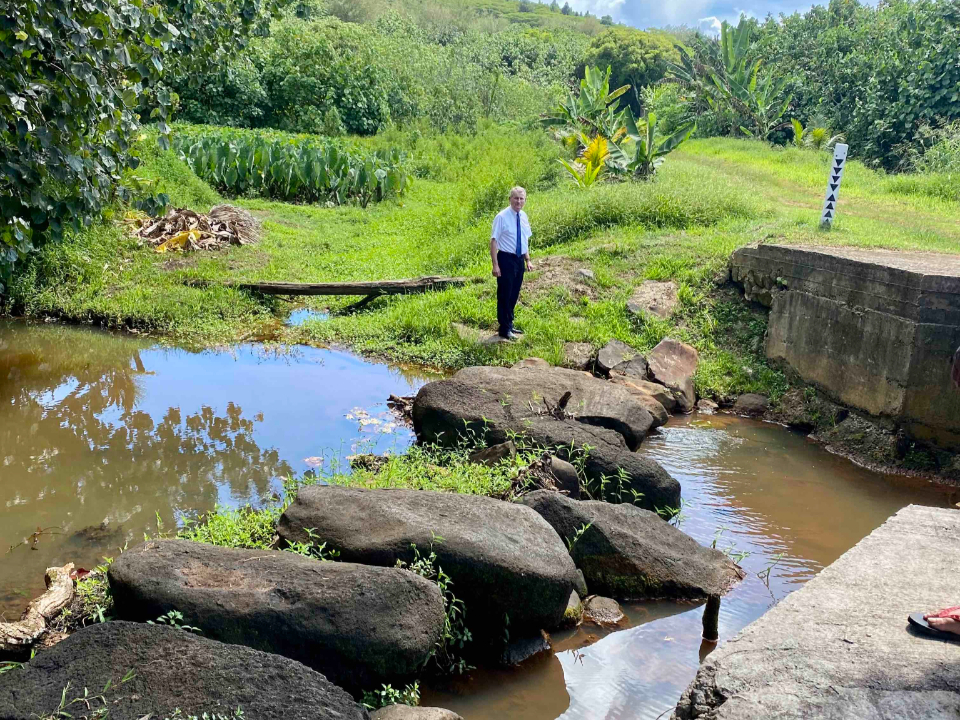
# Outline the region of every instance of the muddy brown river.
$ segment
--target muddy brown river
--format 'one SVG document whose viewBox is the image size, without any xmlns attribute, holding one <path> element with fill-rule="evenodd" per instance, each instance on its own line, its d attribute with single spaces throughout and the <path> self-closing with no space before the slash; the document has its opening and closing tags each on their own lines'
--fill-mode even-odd
<svg viewBox="0 0 960 720">
<path fill-rule="evenodd" d="M 205 354 L 161 348 L 136 338 L 59 325 L 0 322 L 0 607 L 8 619 L 16 619 L 28 600 L 42 591 L 43 568 L 71 561 L 88 568 L 162 524 L 170 529 L 186 515 L 215 507 L 262 503 L 280 490 L 282 477 L 331 469 L 355 452 L 401 451 L 414 440 L 406 428 L 396 425 L 383 402 L 389 394 L 410 394 L 431 378 L 425 373 L 368 362 L 344 352 L 306 348 L 274 350 L 253 344 Z M 682 484 L 684 501 L 679 527 L 705 545 L 714 543 L 736 558 L 749 576 L 722 600 L 720 638 L 726 640 L 842 554 L 901 507 L 911 503 L 946 506 L 960 500 L 956 491 L 874 473 L 830 454 L 802 436 L 776 426 L 719 415 L 676 418 L 644 441 L 642 451 L 659 461 Z M 447 707 L 470 720 L 546 720 L 556 718 L 656 718 L 669 713 L 707 652 L 700 639 L 702 606 L 652 601 L 624 607 L 628 621 L 615 631 L 588 625 L 552 635 L 554 650 L 512 669 L 479 669 L 452 681 L 423 687 L 423 704 Z"/>
</svg>

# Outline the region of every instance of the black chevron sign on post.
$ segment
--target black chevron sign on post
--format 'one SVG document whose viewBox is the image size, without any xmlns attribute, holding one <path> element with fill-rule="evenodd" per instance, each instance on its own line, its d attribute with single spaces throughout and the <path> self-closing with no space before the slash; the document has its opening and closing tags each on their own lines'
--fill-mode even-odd
<svg viewBox="0 0 960 720">
<path fill-rule="evenodd" d="M 849 145 L 843 144 L 836 144 L 834 148 L 834 155 L 832 167 L 828 179 L 828 187 L 826 192 L 820 224 L 821 228 L 830 228 L 835 217 L 836 211 L 836 204 L 839 194 L 839 189 Z"/>
</svg>

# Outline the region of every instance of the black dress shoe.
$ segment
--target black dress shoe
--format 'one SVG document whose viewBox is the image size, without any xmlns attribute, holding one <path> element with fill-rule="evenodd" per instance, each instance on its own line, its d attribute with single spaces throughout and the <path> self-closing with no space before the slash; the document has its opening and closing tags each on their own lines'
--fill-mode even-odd
<svg viewBox="0 0 960 720">
<path fill-rule="evenodd" d="M 523 335 L 524 331 L 521 329 L 517 327 L 513 327 L 511 330 L 512 333 L 516 335 Z"/>
</svg>

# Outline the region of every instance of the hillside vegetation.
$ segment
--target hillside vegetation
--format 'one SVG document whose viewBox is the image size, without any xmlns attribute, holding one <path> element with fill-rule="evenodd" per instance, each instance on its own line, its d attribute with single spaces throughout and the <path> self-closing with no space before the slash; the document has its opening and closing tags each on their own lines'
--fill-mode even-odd
<svg viewBox="0 0 960 720">
<path fill-rule="evenodd" d="M 951 252 L 957 248 L 960 157 L 960 72 L 938 48 L 957 46 L 960 0 L 919 0 L 871 6 L 842 0 L 776 21 L 744 20 L 712 39 L 686 31 L 643 31 L 526 0 L 238 1 L 167 17 L 161 31 L 181 40 L 135 46 L 136 28 L 115 27 L 146 62 L 136 88 L 70 100 L 91 114 L 121 104 L 123 121 L 110 128 L 59 119 L 67 129 L 55 137 L 36 130 L 54 124 L 45 105 L 4 105 L 0 148 L 9 161 L 0 180 L 5 311 L 124 327 L 193 346 L 252 339 L 341 344 L 391 359 L 451 368 L 537 355 L 559 364 L 565 343 L 623 340 L 645 351 L 669 333 L 701 349 L 700 393 L 717 397 L 750 390 L 779 394 L 786 380 L 761 357 L 764 322 L 723 285 L 726 260 L 733 249 L 751 242 L 832 243 Z M 172 256 L 155 253 L 131 240 L 128 215 L 162 210 L 165 203 L 201 211 L 227 198 L 263 219 L 266 236 L 256 245 Z M 528 330 L 522 342 L 494 348 L 479 341 L 493 330 L 496 292 L 487 254 L 490 220 L 515 184 L 528 187 L 535 271 L 528 276 L 517 321 Z M 429 295 L 379 299 L 357 310 L 345 298 L 310 301 L 331 316 L 291 329 L 281 322 L 291 303 L 224 288 L 225 280 L 343 281 L 406 277 L 457 273 L 486 281 Z M 52 98 L 68 91 L 29 62 L 43 45 L 86 57 L 86 46 L 40 30 L 51 17 L 23 10 L 17 30 L 0 30 L 0 44 L 23 60 L 18 81 L 41 74 Z M 670 321 L 633 318 L 625 301 L 643 279 L 676 280 L 681 309 Z M 817 227 L 831 147 L 841 138 L 851 146 L 836 222 L 829 232 Z M 90 70 L 89 81 L 104 89 L 127 69 L 121 53 Z M 76 11 L 93 39 L 106 11 L 96 3 Z M 65 175 L 51 174 L 52 158 L 75 141 Z M 230 20 L 241 5 L 251 11 L 242 23 Z M 217 188 L 201 181 L 177 153 Z"/>
<path fill-rule="evenodd" d="M 721 287 L 729 254 L 737 247 L 755 241 L 818 243 L 952 251 L 960 240 L 956 219 L 960 204 L 931 197 L 854 161 L 847 168 L 837 222 L 828 234 L 817 227 L 829 156 L 794 148 L 774 148 L 746 140 L 693 140 L 672 155 L 653 183 L 599 184 L 584 193 L 560 177 L 559 148 L 544 133 L 490 127 L 467 139 L 455 134 L 425 139 L 398 133 L 380 139 L 410 151 L 417 180 L 402 203 L 386 202 L 370 208 L 293 205 L 259 198 L 238 201 L 264 221 L 266 239 L 256 245 L 172 258 L 143 250 L 117 224 L 78 234 L 42 252 L 10 289 L 18 310 L 133 328 L 196 346 L 261 337 L 298 342 L 343 344 L 390 359 L 453 368 L 475 363 L 507 363 L 532 354 L 560 364 L 564 342 L 600 344 L 616 337 L 646 351 L 668 334 L 692 342 L 704 354 L 697 386 L 702 394 L 719 396 L 748 391 L 781 392 L 786 381 L 764 363 L 761 343 L 766 321 Z M 527 333 L 520 343 L 491 347 L 477 341 L 495 331 L 495 289 L 486 249 L 490 219 L 515 181 L 530 188 L 528 209 L 534 228 L 534 272 L 529 274 L 517 316 Z M 356 313 L 345 308 L 355 299 L 315 298 L 308 305 L 333 314 L 290 329 L 277 320 L 291 304 L 217 286 L 223 280 L 343 281 L 417 276 L 425 274 L 459 274 L 486 278 L 484 283 L 420 296 L 381 298 Z M 152 153 L 142 170 L 170 193 L 173 204 L 206 209 L 220 198 L 169 153 Z M 680 286 L 681 309 L 671 322 L 635 319 L 626 312 L 626 299 L 643 279 L 676 280 Z M 210 288 L 190 287 L 186 281 L 212 280 Z M 578 269 L 592 270 L 593 279 L 579 278 Z"/>
</svg>

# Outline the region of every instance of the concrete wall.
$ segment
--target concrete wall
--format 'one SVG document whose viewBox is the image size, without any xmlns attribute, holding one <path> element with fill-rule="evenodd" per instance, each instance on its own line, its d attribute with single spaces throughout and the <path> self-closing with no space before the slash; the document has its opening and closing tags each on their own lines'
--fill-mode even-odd
<svg viewBox="0 0 960 720">
<path fill-rule="evenodd" d="M 923 637 L 908 628 L 907 617 L 912 612 L 930 612 L 957 602 L 956 564 L 960 542 L 960 511 L 911 505 L 901 510 L 822 572 L 708 656 L 680 700 L 674 720 L 955 720 L 960 716 L 960 644 Z"/>
<path fill-rule="evenodd" d="M 771 307 L 766 346 L 767 357 L 788 363 L 805 381 L 816 385 L 842 403 L 874 415 L 892 418 L 914 437 L 951 449 L 960 449 L 960 392 L 950 381 L 950 360 L 960 341 L 960 257 L 923 253 L 763 245 L 736 250 L 730 261 L 732 279 L 743 285 L 747 298 Z"/>
</svg>

